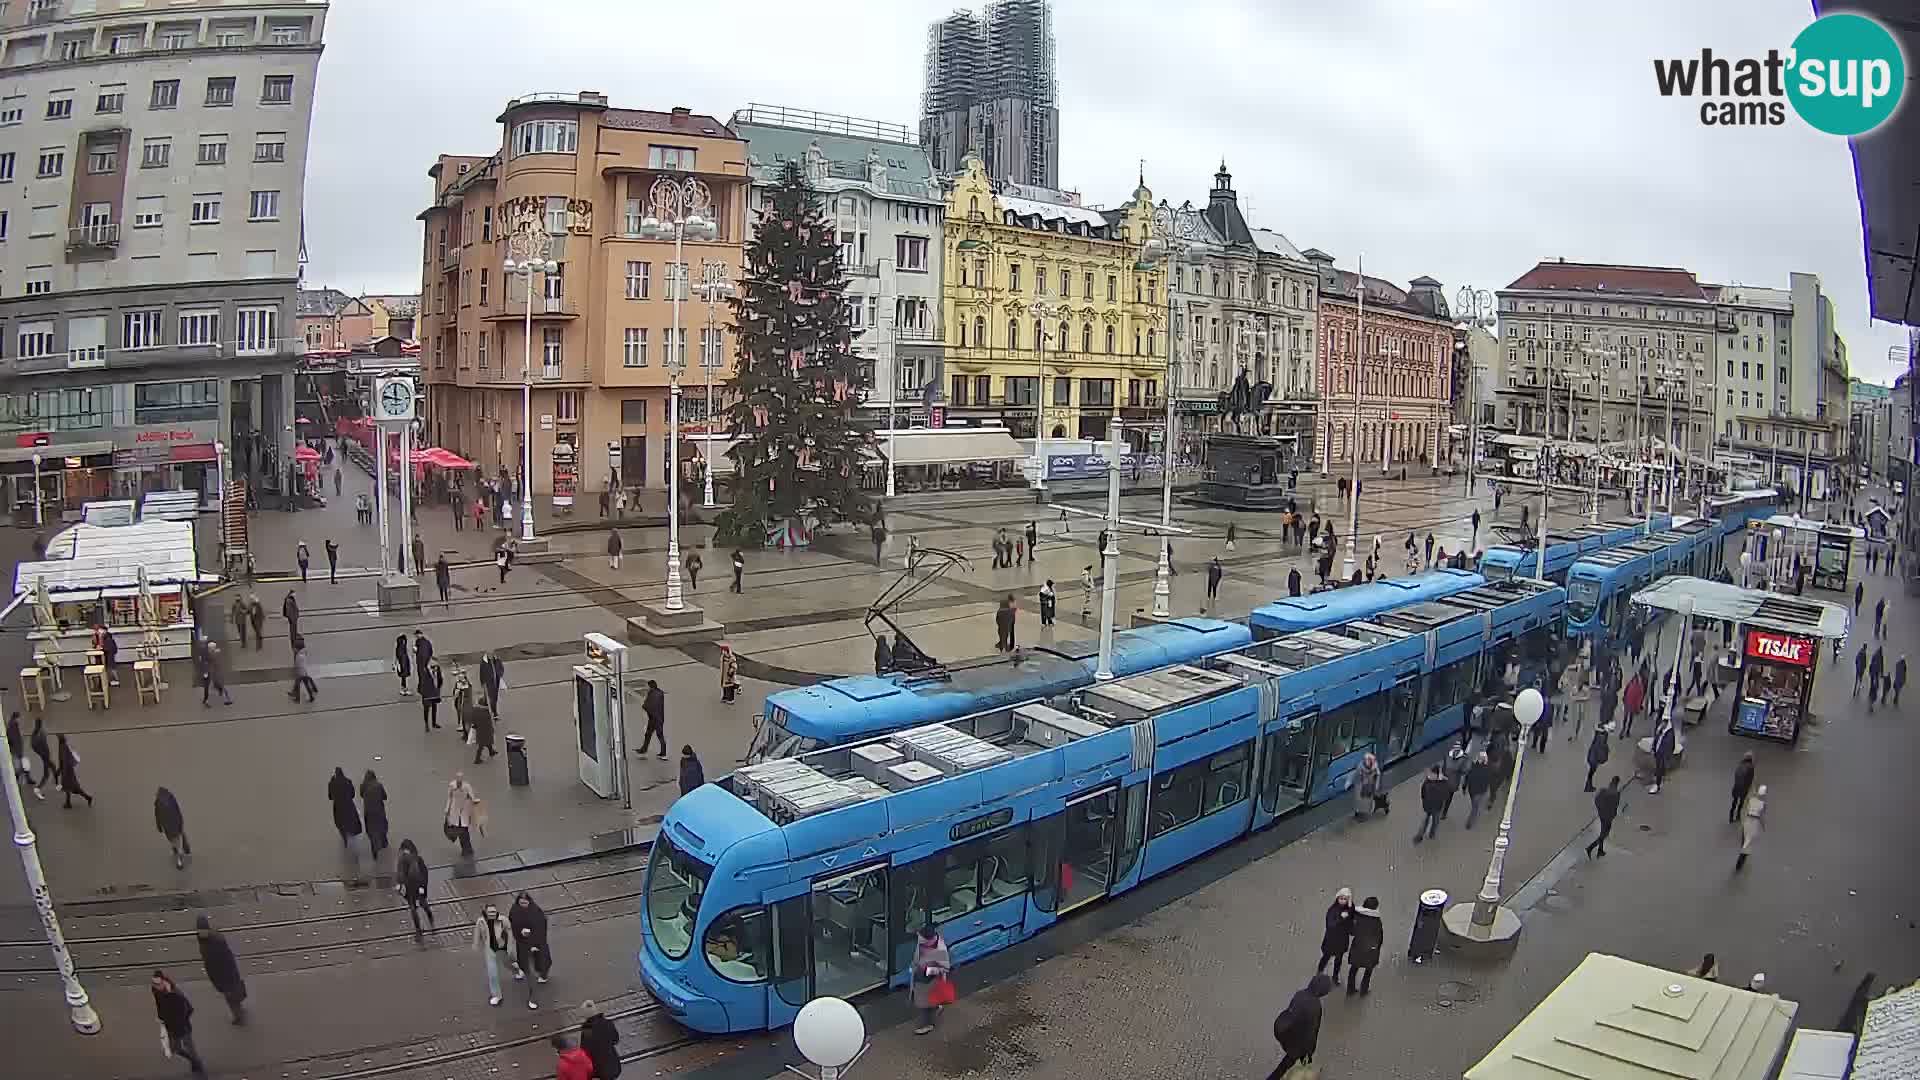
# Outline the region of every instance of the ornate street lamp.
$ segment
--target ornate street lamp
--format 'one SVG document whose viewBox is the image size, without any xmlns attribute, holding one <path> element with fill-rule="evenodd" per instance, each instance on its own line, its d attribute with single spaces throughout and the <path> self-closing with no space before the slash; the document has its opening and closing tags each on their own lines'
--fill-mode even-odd
<svg viewBox="0 0 1920 1080">
<path fill-rule="evenodd" d="M 713 446 L 715 419 L 713 403 L 713 372 L 723 365 L 721 338 L 716 319 L 716 306 L 719 301 L 735 295 L 735 288 L 728 278 L 726 264 L 715 260 L 703 260 L 703 274 L 699 289 L 708 309 L 706 340 L 702 343 L 701 364 L 705 381 L 706 427 L 703 508 L 715 509 Z"/>
<path fill-rule="evenodd" d="M 523 426 L 521 505 L 521 542 L 532 542 L 535 538 L 533 499 L 533 422 L 531 408 L 531 361 L 534 278 L 536 274 L 552 275 L 559 272 L 559 263 L 549 258 L 551 240 L 540 217 L 529 213 L 508 237 L 508 257 L 503 263 L 503 275 L 524 277 L 526 298 L 523 326 L 523 361 L 522 384 Z M 404 490 L 407 482 L 409 462 L 401 463 Z M 381 435 L 379 458 L 384 461 L 385 437 Z"/>
<path fill-rule="evenodd" d="M 1175 442 L 1174 388 L 1177 360 L 1174 347 L 1175 313 L 1175 286 L 1178 275 L 1176 263 L 1188 256 L 1199 232 L 1192 214 L 1180 212 L 1163 202 L 1154 208 L 1152 216 L 1152 233 L 1142 247 L 1139 261 L 1143 265 L 1161 264 L 1167 304 L 1166 338 L 1167 342 L 1167 363 L 1163 389 L 1165 412 L 1163 432 L 1161 533 L 1151 613 L 1158 617 L 1170 617 L 1170 550 L 1171 504 Z"/>
</svg>

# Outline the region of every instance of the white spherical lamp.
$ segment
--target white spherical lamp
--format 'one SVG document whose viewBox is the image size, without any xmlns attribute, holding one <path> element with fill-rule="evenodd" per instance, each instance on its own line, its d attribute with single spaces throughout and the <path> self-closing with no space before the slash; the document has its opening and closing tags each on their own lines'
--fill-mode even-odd
<svg viewBox="0 0 1920 1080">
<path fill-rule="evenodd" d="M 1529 687 L 1518 693 L 1513 706 L 1515 716 L 1522 726 L 1530 726 L 1539 720 L 1544 710 L 1544 702 L 1541 694 L 1537 689 Z"/>
<path fill-rule="evenodd" d="M 838 1069 L 847 1065 L 858 1055 L 865 1042 L 864 1023 L 855 1007 L 843 999 L 832 997 L 814 998 L 801 1009 L 794 1022 L 793 1031 L 795 1042 L 802 1055 L 811 1063 L 825 1068 Z"/>
</svg>

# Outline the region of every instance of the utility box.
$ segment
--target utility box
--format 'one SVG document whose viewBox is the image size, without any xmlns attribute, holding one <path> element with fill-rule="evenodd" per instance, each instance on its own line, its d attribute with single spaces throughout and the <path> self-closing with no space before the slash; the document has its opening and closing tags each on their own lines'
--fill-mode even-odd
<svg viewBox="0 0 1920 1080">
<path fill-rule="evenodd" d="M 617 751 L 612 728 L 612 717 L 609 701 L 612 680 L 609 672 L 598 664 L 582 664 L 573 666 L 573 716 L 577 742 L 578 772 L 581 781 L 599 797 L 612 798 L 618 796 Z"/>
</svg>

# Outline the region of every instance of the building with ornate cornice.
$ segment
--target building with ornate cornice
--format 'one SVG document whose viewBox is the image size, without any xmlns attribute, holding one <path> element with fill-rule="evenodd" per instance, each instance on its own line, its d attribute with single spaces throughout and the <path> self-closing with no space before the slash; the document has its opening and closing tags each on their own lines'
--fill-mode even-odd
<svg viewBox="0 0 1920 1080">
<path fill-rule="evenodd" d="M 1452 407 L 1453 323 L 1440 283 L 1429 277 L 1414 278 L 1406 290 L 1381 279 L 1335 268 L 1333 256 L 1313 248 L 1303 253 L 1320 271 L 1318 318 L 1321 346 L 1317 356 L 1323 472 L 1337 462 L 1352 461 L 1356 446 L 1362 463 L 1397 464 L 1434 463 L 1446 455 Z"/>
<path fill-rule="evenodd" d="M 970 156 L 946 192 L 944 274 L 946 401 L 948 420 L 999 420 L 1021 438 L 1033 437 L 1038 416 L 1049 438 L 1103 439 L 1115 417 L 1156 423 L 1162 418 L 1166 352 L 1165 310 L 1158 267 L 1141 263 L 1142 250 L 1152 232 L 1152 195 L 1141 185 L 1119 209 L 1106 212 L 1080 205 L 1071 194 L 992 182 L 978 156 Z"/>
</svg>

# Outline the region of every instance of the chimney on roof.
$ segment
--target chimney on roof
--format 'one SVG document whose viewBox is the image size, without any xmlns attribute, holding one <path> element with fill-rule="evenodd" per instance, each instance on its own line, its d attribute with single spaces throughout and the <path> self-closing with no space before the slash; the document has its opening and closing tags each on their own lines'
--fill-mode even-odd
<svg viewBox="0 0 1920 1080">
<path fill-rule="evenodd" d="M 676 119 L 682 119 L 690 116 L 690 108 L 682 106 L 676 106 L 671 111 L 672 116 Z"/>
</svg>

